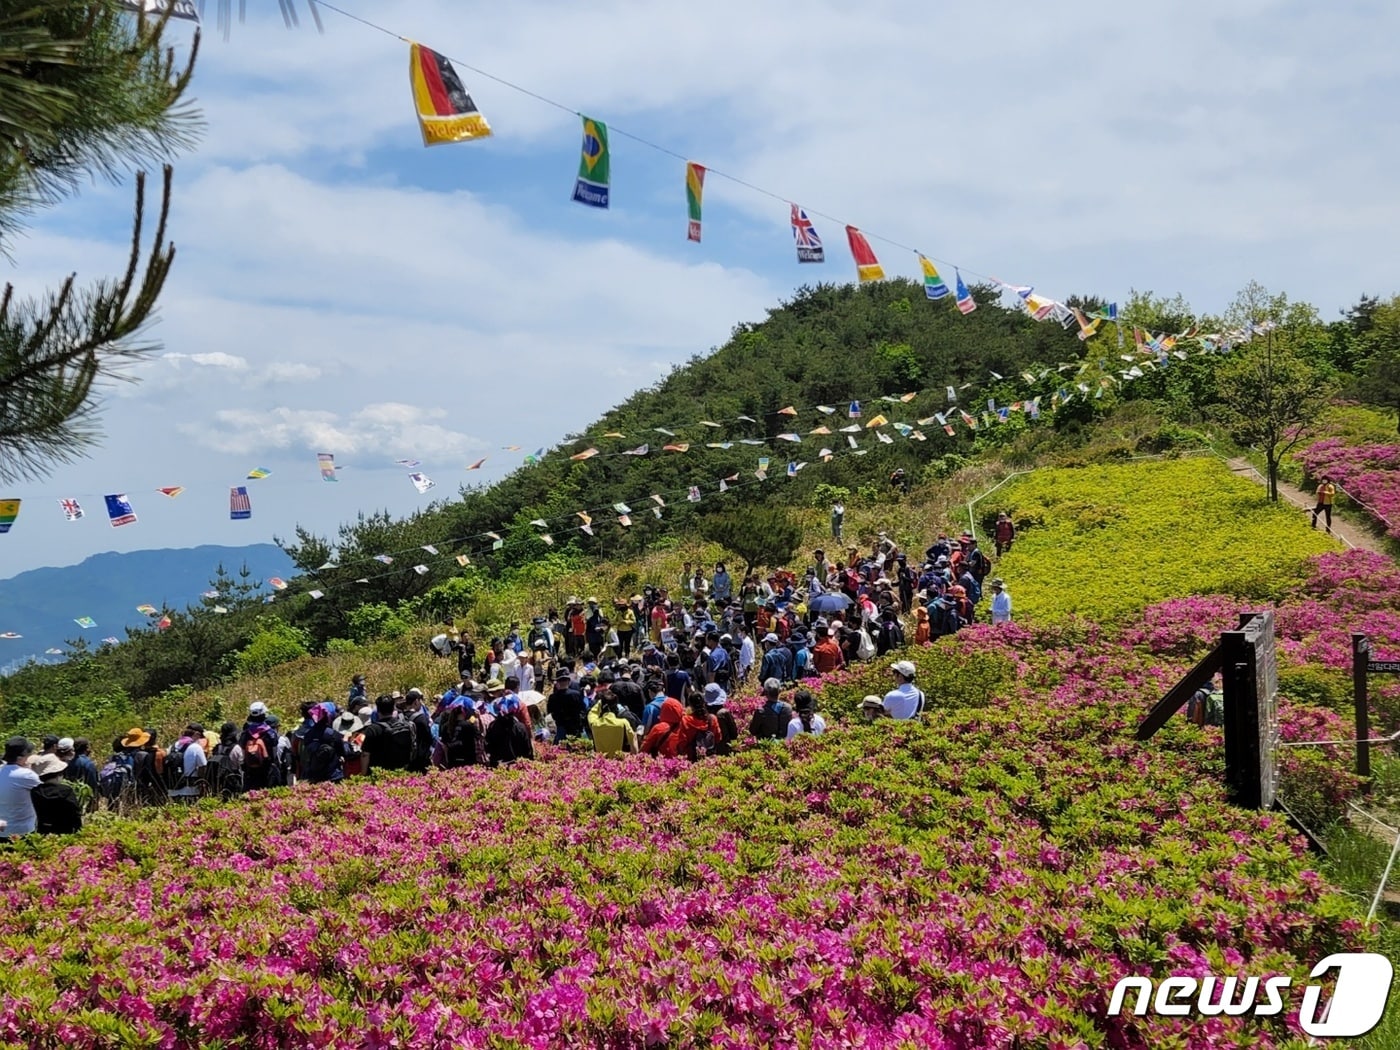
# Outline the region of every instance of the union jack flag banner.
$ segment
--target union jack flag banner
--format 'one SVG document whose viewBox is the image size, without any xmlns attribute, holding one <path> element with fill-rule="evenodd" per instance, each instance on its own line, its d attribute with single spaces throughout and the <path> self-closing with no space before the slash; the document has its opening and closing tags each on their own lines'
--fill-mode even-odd
<svg viewBox="0 0 1400 1050">
<path fill-rule="evenodd" d="M 791 209 L 791 222 L 795 241 L 798 263 L 824 263 L 824 249 L 820 238 L 805 211 L 793 203 Z"/>
<path fill-rule="evenodd" d="M 84 518 L 84 512 L 79 503 L 76 499 L 66 498 L 59 501 L 67 521 L 76 521 Z"/>
</svg>

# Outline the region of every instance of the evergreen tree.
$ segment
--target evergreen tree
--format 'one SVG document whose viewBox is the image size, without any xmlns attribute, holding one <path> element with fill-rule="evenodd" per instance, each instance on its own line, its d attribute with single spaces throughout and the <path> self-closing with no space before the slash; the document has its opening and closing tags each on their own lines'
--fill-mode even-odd
<svg viewBox="0 0 1400 1050">
<path fill-rule="evenodd" d="M 0 5 L 0 252 L 5 252 L 26 217 L 75 193 L 84 181 L 100 176 L 113 180 L 143 164 L 163 162 L 192 143 L 199 128 L 197 113 L 182 99 L 192 76 L 198 36 L 182 69 L 163 39 L 170 17 L 148 18 L 124 10 L 116 0 L 30 0 Z M 172 174 L 167 164 L 150 252 L 143 249 L 148 222 L 144 174 L 137 172 L 131 251 L 123 275 L 79 287 L 71 274 L 56 291 L 34 299 L 17 297 L 9 284 L 0 293 L 0 480 L 42 476 L 59 463 L 73 460 L 97 440 L 95 386 L 100 379 L 128 378 L 123 367 L 157 348 L 144 336 L 175 254 L 165 239 Z"/>
</svg>

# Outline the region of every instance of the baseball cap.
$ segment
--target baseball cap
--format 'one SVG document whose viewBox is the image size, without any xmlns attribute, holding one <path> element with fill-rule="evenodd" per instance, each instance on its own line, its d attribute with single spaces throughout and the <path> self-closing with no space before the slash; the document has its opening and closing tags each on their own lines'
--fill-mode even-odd
<svg viewBox="0 0 1400 1050">
<path fill-rule="evenodd" d="M 261 701 L 257 701 L 250 705 L 248 712 L 250 717 L 266 716 L 268 712 L 267 705 Z"/>
<path fill-rule="evenodd" d="M 912 662 L 905 660 L 895 662 L 891 665 L 891 669 L 895 672 L 907 678 L 912 678 L 916 676 L 916 667 Z"/>
<path fill-rule="evenodd" d="M 781 683 L 776 677 L 771 677 L 763 682 L 763 690 L 770 691 L 781 692 Z"/>
</svg>

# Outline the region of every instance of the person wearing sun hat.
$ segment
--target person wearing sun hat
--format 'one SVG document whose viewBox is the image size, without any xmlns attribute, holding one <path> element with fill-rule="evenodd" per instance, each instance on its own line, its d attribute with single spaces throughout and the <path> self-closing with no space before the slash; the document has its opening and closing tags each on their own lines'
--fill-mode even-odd
<svg viewBox="0 0 1400 1050">
<path fill-rule="evenodd" d="M 1005 587 L 1003 578 L 997 577 L 991 581 L 990 586 L 993 592 L 993 598 L 991 606 L 991 622 L 995 624 L 1011 622 L 1012 616 L 1012 607 L 1011 598 Z"/>
<path fill-rule="evenodd" d="M 862 701 L 860 709 L 860 714 L 863 721 L 870 722 L 885 716 L 885 711 L 883 697 L 876 695 L 866 695 Z"/>
<path fill-rule="evenodd" d="M 36 819 L 35 830 L 40 834 L 70 834 L 78 832 L 82 826 L 82 812 L 75 788 L 62 778 L 68 764 L 55 753 L 37 756 L 30 761 L 29 770 L 40 779 L 40 784 L 30 792 Z"/>
<path fill-rule="evenodd" d="M 915 718 L 922 712 L 925 702 L 925 695 L 913 684 L 918 671 L 914 664 L 907 660 L 899 660 L 890 665 L 890 670 L 896 682 L 895 688 L 886 694 L 882 703 L 884 710 L 889 717 L 896 720 L 910 720 Z"/>
</svg>

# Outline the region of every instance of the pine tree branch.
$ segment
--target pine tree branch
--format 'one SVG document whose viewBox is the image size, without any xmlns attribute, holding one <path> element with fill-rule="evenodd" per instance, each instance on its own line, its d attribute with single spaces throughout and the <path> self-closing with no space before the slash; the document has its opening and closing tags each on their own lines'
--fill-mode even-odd
<svg viewBox="0 0 1400 1050">
<path fill-rule="evenodd" d="M 174 172 L 167 164 L 164 170 L 162 201 L 155 237 L 138 286 L 136 279 L 144 252 L 145 174 L 138 174 L 131 253 L 120 281 L 100 281 L 89 289 L 76 290 L 72 275 L 46 303 L 16 299 L 9 284 L 0 298 L 0 482 L 46 475 L 57 463 L 71 461 L 95 440 L 93 386 L 99 378 L 126 379 L 119 366 L 154 351 L 156 344 L 138 338 L 153 318 L 157 300 L 175 258 L 174 244 L 165 243 Z"/>
</svg>

